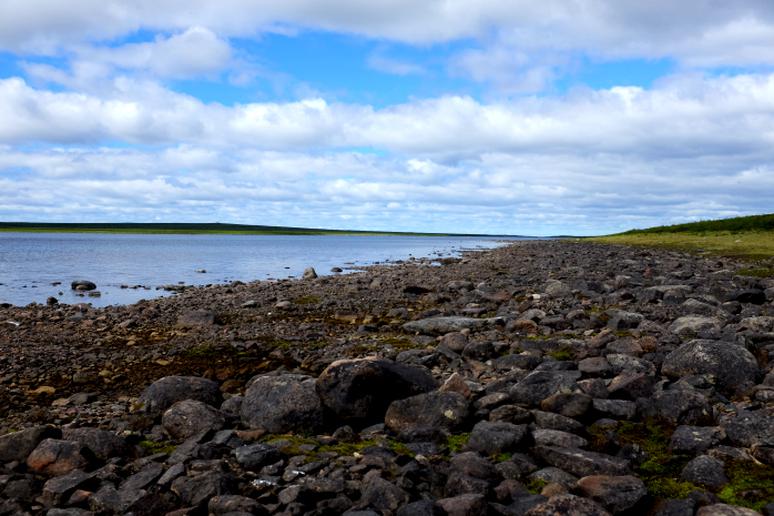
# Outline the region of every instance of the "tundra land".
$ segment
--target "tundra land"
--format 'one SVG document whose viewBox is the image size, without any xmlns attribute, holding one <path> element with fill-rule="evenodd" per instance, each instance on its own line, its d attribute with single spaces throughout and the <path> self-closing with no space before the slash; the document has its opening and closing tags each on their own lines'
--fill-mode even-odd
<svg viewBox="0 0 774 516">
<path fill-rule="evenodd" d="M 173 297 L 108 308 L 61 304 L 0 307 L 0 514 L 97 515 L 108 514 L 527 515 L 774 515 L 774 291 L 771 214 L 744 226 L 640 231 L 607 238 L 524 241 L 459 257 L 374 266 L 352 274 L 242 283 L 187 289 Z"/>
</svg>

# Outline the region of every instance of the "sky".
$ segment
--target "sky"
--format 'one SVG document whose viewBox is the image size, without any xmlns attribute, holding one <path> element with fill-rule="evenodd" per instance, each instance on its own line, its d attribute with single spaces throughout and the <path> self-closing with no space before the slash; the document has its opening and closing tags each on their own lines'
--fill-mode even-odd
<svg viewBox="0 0 774 516">
<path fill-rule="evenodd" d="M 535 235 L 602 234 L 639 227 L 774 212 L 774 3 L 769 0 L 508 0 L 282 0 L 66 0 L 3 0 L 0 4 L 0 220 L 54 222 L 220 222 L 333 228 Z"/>
</svg>

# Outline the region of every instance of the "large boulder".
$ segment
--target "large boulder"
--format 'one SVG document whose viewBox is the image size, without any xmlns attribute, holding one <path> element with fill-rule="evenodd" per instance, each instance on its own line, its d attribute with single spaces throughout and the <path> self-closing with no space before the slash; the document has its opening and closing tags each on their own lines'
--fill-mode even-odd
<svg viewBox="0 0 774 516">
<path fill-rule="evenodd" d="M 669 377 L 677 379 L 685 376 L 701 374 L 709 374 L 713 376 L 721 389 L 731 392 L 743 392 L 754 385 L 759 369 L 755 357 L 743 347 L 730 342 L 696 339 L 681 345 L 665 358 L 662 367 L 662 373 Z"/>
<path fill-rule="evenodd" d="M 461 394 L 454 392 L 446 392 L 434 391 L 401 400 L 394 401 L 389 407 L 385 416 L 385 423 L 388 428 L 397 433 L 409 434 L 417 432 L 434 431 L 450 431 L 460 426 L 468 416 L 468 401 Z"/>
<path fill-rule="evenodd" d="M 28 469 L 34 472 L 54 476 L 64 475 L 76 469 L 81 469 L 86 467 L 89 462 L 88 458 L 84 456 L 82 448 L 79 443 L 49 438 L 42 441 L 30 454 L 27 458 L 26 462 Z"/>
<path fill-rule="evenodd" d="M 550 396 L 559 392 L 566 392 L 579 389 L 576 382 L 581 376 L 580 371 L 549 371 L 539 370 L 531 373 L 512 387 L 509 394 L 514 402 L 530 406 L 536 406 L 542 401 Z"/>
<path fill-rule="evenodd" d="M 270 375 L 260 376 L 252 380 L 244 396 L 240 409 L 241 420 L 247 427 L 263 429 L 271 433 L 302 432 L 312 433 L 320 430 L 324 423 L 322 402 L 316 390 L 315 381 L 312 377 L 298 374 L 281 374 L 276 376 Z"/>
<path fill-rule="evenodd" d="M 87 448 L 99 459 L 105 461 L 112 457 L 123 456 L 128 452 L 129 448 L 125 440 L 121 437 L 110 431 L 98 428 L 89 427 L 75 428 L 64 427 L 62 431 L 62 435 L 64 440 L 75 442 Z"/>
<path fill-rule="evenodd" d="M 222 412 L 215 408 L 200 401 L 194 400 L 183 400 L 172 405 L 162 416 L 162 425 L 167 433 L 174 439 L 183 440 L 205 431 L 213 431 L 220 430 L 225 425 L 225 418 Z"/>
<path fill-rule="evenodd" d="M 188 399 L 197 400 L 215 407 L 219 406 L 221 402 L 221 394 L 217 383 L 201 377 L 185 376 L 167 376 L 156 381 L 146 388 L 139 398 L 145 412 L 154 417 L 160 415 L 175 403 Z"/>
<path fill-rule="evenodd" d="M 366 358 L 351 360 L 339 360 L 329 365 L 316 380 L 317 391 L 324 405 L 334 413 L 339 419 L 375 422 L 382 419 L 390 402 L 430 391 L 436 388 L 437 384 L 428 370 L 424 368 L 397 363 L 386 359 Z"/>
</svg>

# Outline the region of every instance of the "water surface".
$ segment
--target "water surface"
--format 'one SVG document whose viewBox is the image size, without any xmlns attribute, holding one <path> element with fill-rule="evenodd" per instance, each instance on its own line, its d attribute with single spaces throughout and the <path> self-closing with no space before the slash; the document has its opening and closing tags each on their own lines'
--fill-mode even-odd
<svg viewBox="0 0 774 516">
<path fill-rule="evenodd" d="M 453 237 L 314 235 L 167 235 L 55 233 L 0 233 L 0 302 L 23 305 L 35 302 L 43 304 L 50 295 L 67 304 L 88 302 L 95 306 L 129 303 L 170 294 L 156 287 L 171 284 L 199 285 L 300 276 L 304 269 L 311 266 L 320 274 L 328 274 L 333 266 L 346 270 L 376 263 L 404 260 L 412 257 L 435 257 L 455 255 L 464 250 L 492 248 L 502 243 L 502 238 Z M 70 282 L 77 279 L 87 279 L 97 284 L 101 297 L 82 297 L 70 290 Z"/>
</svg>

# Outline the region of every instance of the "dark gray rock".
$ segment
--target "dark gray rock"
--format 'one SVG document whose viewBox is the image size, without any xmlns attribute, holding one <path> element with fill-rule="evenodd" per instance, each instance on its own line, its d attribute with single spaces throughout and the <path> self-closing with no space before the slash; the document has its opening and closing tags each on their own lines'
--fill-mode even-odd
<svg viewBox="0 0 774 516">
<path fill-rule="evenodd" d="M 725 433 L 720 427 L 706 427 L 685 425 L 681 425 L 675 429 L 670 439 L 670 448 L 677 453 L 701 453 L 714 446 L 725 438 Z"/>
<path fill-rule="evenodd" d="M 515 450 L 526 434 L 527 430 L 527 425 L 517 425 L 505 422 L 496 422 L 480 421 L 474 427 L 470 435 L 467 448 L 488 455 L 494 455 Z"/>
<path fill-rule="evenodd" d="M 746 303 L 758 305 L 763 305 L 766 301 L 766 294 L 764 290 L 758 289 L 747 289 L 742 291 L 734 292 L 729 296 L 728 301 L 736 301 L 740 303 Z"/>
<path fill-rule="evenodd" d="M 77 280 L 71 282 L 71 289 L 81 291 L 91 291 L 96 289 L 97 285 L 93 282 L 86 280 L 81 279 Z"/>
<path fill-rule="evenodd" d="M 229 478 L 221 472 L 213 471 L 208 471 L 192 477 L 185 476 L 177 478 L 171 485 L 171 490 L 180 497 L 181 500 L 186 506 L 197 507 L 216 496 L 220 495 L 227 494 L 231 483 Z"/>
<path fill-rule="evenodd" d="M 284 433 L 291 432 L 314 433 L 323 427 L 323 405 L 317 393 L 314 379 L 306 375 L 292 374 L 283 374 L 275 376 L 261 376 L 254 379 L 245 393 L 241 406 L 241 420 L 247 427 L 263 429 L 271 433 Z"/>
<path fill-rule="evenodd" d="M 389 512 L 393 512 L 408 502 L 410 496 L 405 491 L 388 481 L 376 476 L 365 485 L 362 497 L 360 502 L 360 506 L 365 507 L 370 507 L 382 513 Z"/>
<path fill-rule="evenodd" d="M 730 481 L 725 474 L 724 470 L 724 466 L 722 462 L 707 455 L 700 455 L 691 460 L 683 469 L 681 473 L 681 479 L 714 490 L 718 490 Z"/>
<path fill-rule="evenodd" d="M 486 513 L 486 509 L 487 505 L 486 498 L 483 494 L 476 494 L 470 493 L 448 498 L 443 498 L 436 501 L 436 505 L 448 516 L 479 516 Z"/>
<path fill-rule="evenodd" d="M 592 500 L 569 494 L 552 496 L 548 501 L 534 507 L 526 512 L 526 516 L 557 516 L 561 515 L 574 516 L 610 516 L 609 512 Z"/>
<path fill-rule="evenodd" d="M 225 425 L 225 417 L 219 410 L 203 402 L 189 399 L 177 402 L 164 412 L 162 419 L 162 425 L 165 430 L 172 438 L 183 440 L 203 432 L 220 430 Z"/>
<path fill-rule="evenodd" d="M 698 392 L 685 389 L 676 389 L 658 392 L 649 398 L 637 398 L 638 408 L 642 416 L 657 418 L 674 425 L 700 425 L 712 424 L 714 420 L 710 403 L 704 395 Z"/>
<path fill-rule="evenodd" d="M 211 498 L 208 504 L 208 509 L 209 513 L 217 516 L 226 515 L 230 513 L 245 513 L 253 515 L 262 515 L 269 514 L 266 508 L 255 499 L 238 495 L 221 495 Z"/>
<path fill-rule="evenodd" d="M 80 487 L 93 478 L 94 475 L 87 473 L 80 469 L 76 469 L 66 474 L 49 479 L 43 486 L 42 491 L 42 496 L 44 503 L 48 506 L 58 505 L 64 502 L 74 490 Z"/>
<path fill-rule="evenodd" d="M 460 393 L 435 391 L 395 401 L 389 406 L 385 416 L 385 425 L 391 430 L 398 433 L 408 433 L 431 430 L 436 431 L 445 430 L 450 431 L 455 429 L 463 424 L 468 415 L 468 402 Z"/>
<path fill-rule="evenodd" d="M 27 456 L 46 438 L 57 438 L 61 437 L 61 431 L 53 426 L 35 426 L 1 436 L 0 437 L 0 462 L 22 461 L 26 460 Z"/>
<path fill-rule="evenodd" d="M 579 392 L 559 392 L 551 395 L 544 399 L 540 403 L 540 408 L 544 411 L 557 413 L 570 418 L 579 418 L 586 414 L 592 403 L 592 398 L 586 394 Z"/>
<path fill-rule="evenodd" d="M 395 516 L 443 516 L 443 513 L 440 508 L 436 506 L 432 500 L 420 500 L 408 504 L 398 509 Z"/>
<path fill-rule="evenodd" d="M 184 328 L 206 327 L 214 325 L 216 320 L 216 316 L 214 312 L 207 310 L 190 310 L 192 311 L 187 311 L 180 314 L 177 319 L 177 326 Z"/>
<path fill-rule="evenodd" d="M 604 417 L 611 417 L 617 419 L 632 419 L 635 417 L 637 410 L 636 402 L 624 400 L 598 399 L 593 399 L 592 406 L 594 410 Z"/>
<path fill-rule="evenodd" d="M 481 456 L 474 452 L 463 452 L 452 457 L 450 461 L 451 470 L 465 475 L 489 481 L 493 481 L 499 477 L 498 473 L 491 461 Z"/>
<path fill-rule="evenodd" d="M 566 448 L 580 448 L 585 447 L 588 443 L 585 439 L 577 435 L 565 431 L 549 429 L 537 429 L 532 432 L 533 439 L 536 445 L 549 446 L 558 446 Z"/>
<path fill-rule="evenodd" d="M 158 480 L 164 472 L 164 467 L 159 463 L 152 463 L 148 464 L 136 473 L 130 476 L 120 484 L 120 490 L 126 490 L 130 491 L 143 489 L 147 488 Z"/>
<path fill-rule="evenodd" d="M 366 358 L 351 360 L 341 360 L 334 362 L 323 371 L 316 381 L 317 391 L 324 405 L 334 413 L 341 420 L 357 420 L 371 422 L 382 419 L 390 402 L 430 391 L 436 388 L 437 384 L 427 369 L 398 363 L 386 359 Z"/>
<path fill-rule="evenodd" d="M 146 388 L 139 398 L 145 412 L 154 417 L 160 415 L 175 403 L 181 401 L 190 399 L 200 401 L 214 407 L 220 406 L 221 400 L 221 395 L 218 384 L 204 378 L 189 376 L 167 376 L 156 381 Z"/>
<path fill-rule="evenodd" d="M 581 373 L 578 371 L 534 371 L 511 388 L 509 394 L 514 402 L 531 406 L 537 406 L 541 401 L 558 392 L 563 391 L 568 391 L 577 389 L 576 381 L 580 378 Z"/>
<path fill-rule="evenodd" d="M 124 439 L 112 432 L 102 429 L 89 427 L 75 428 L 66 427 L 62 429 L 62 436 L 64 440 L 76 442 L 87 448 L 99 459 L 105 461 L 112 457 L 123 456 L 128 453 L 129 447 Z"/>
<path fill-rule="evenodd" d="M 712 374 L 720 388 L 728 392 L 742 392 L 754 385 L 759 368 L 756 359 L 749 351 L 733 343 L 717 341 L 696 339 L 682 345 L 666 356 L 662 368 L 662 374 L 672 378 L 679 378 L 691 375 L 704 374 Z"/>
<path fill-rule="evenodd" d="M 641 479 L 630 475 L 620 476 L 594 475 L 581 478 L 576 485 L 585 496 L 600 504 L 613 513 L 617 513 L 633 508 L 647 493 L 647 489 Z"/>
<path fill-rule="evenodd" d="M 741 411 L 734 417 L 722 425 L 730 441 L 734 444 L 740 446 L 749 447 L 756 445 L 774 446 L 774 408 L 767 408 L 754 411 Z"/>
<path fill-rule="evenodd" d="M 580 477 L 600 474 L 607 475 L 626 475 L 629 471 L 629 462 L 624 459 L 600 453 L 578 449 L 553 446 L 535 446 L 535 454 L 551 465 Z"/>
<path fill-rule="evenodd" d="M 257 470 L 266 465 L 271 464 L 279 460 L 281 456 L 278 450 L 274 447 L 267 444 L 259 443 L 254 443 L 236 448 L 235 452 L 236 460 L 243 468 L 251 470 Z"/>
<path fill-rule="evenodd" d="M 625 330 L 637 328 L 644 319 L 643 314 L 618 310 L 611 310 L 607 312 L 609 316 L 608 327 L 614 330 Z"/>
</svg>

